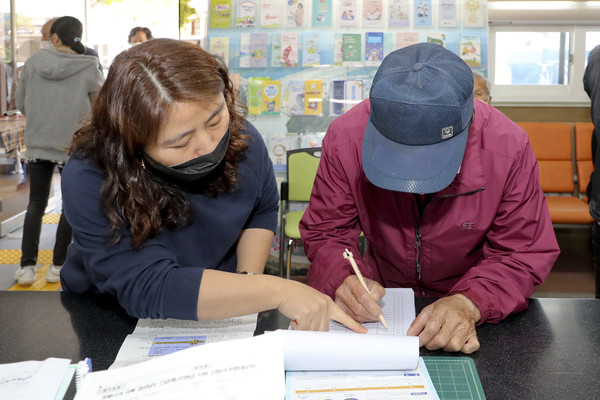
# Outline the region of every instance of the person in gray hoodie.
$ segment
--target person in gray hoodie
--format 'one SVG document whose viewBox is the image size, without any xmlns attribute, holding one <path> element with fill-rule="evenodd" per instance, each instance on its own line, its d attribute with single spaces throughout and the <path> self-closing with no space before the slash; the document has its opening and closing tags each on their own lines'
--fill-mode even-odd
<svg viewBox="0 0 600 400">
<path fill-rule="evenodd" d="M 85 48 L 81 41 L 83 29 L 81 22 L 74 17 L 66 16 L 57 19 L 50 28 L 52 48 L 48 49 L 41 49 L 30 57 L 26 62 L 17 87 L 15 98 L 17 107 L 27 118 L 25 137 L 27 164 L 30 186 L 29 200 L 23 229 L 21 266 L 15 270 L 15 279 L 22 285 L 32 285 L 35 281 L 37 257 L 43 215 L 48 202 L 54 169 L 57 165 L 60 173 L 68 157 L 67 149 L 74 133 L 91 108 L 92 95 L 99 90 L 104 79 L 98 68 L 98 60 L 93 56 L 84 55 Z M 71 228 L 62 214 L 58 223 L 52 263 L 45 278 L 52 283 L 60 281 L 59 275 L 71 238 Z"/>
</svg>

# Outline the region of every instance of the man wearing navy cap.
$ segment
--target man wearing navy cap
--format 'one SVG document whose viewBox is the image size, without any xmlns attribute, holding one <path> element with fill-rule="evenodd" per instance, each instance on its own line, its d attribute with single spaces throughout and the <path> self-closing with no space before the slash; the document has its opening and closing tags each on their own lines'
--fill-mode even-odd
<svg viewBox="0 0 600 400">
<path fill-rule="evenodd" d="M 460 57 L 436 44 L 421 43 L 392 52 L 384 59 L 374 78 L 369 98 L 332 122 L 323 141 L 322 155 L 309 206 L 299 226 L 307 255 L 312 263 L 308 273 L 309 284 L 332 297 L 342 308 L 359 321 L 376 320 L 381 311 L 376 303 L 385 293 L 384 287 L 410 287 L 420 296 L 440 297 L 418 315 L 407 334 L 419 336 L 421 345 L 428 348 L 471 353 L 479 348 L 475 326 L 484 322 L 498 322 L 511 313 L 525 310 L 535 286 L 543 283 L 559 253 L 544 195 L 539 186 L 537 163 L 526 133 L 501 113 L 483 102 L 473 102 L 473 73 Z M 362 230 L 368 242 L 365 258 L 356 260 L 371 290 L 371 297 L 363 288 L 342 255 L 345 248 L 359 255 L 358 238 Z"/>
</svg>

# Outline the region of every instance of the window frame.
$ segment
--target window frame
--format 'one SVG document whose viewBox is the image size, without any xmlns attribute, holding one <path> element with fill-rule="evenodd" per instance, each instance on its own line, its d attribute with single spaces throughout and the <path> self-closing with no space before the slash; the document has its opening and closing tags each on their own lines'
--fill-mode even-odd
<svg viewBox="0 0 600 400">
<path fill-rule="evenodd" d="M 564 24 L 546 25 L 520 24 L 490 25 L 489 34 L 489 68 L 490 74 L 489 78 L 493 85 L 492 93 L 495 105 L 509 106 L 514 105 L 560 105 L 585 106 L 589 105 L 589 99 L 583 88 L 582 80 L 586 65 L 585 52 L 585 41 L 587 32 L 600 32 L 600 26 Z M 496 36 L 497 32 L 569 32 L 569 83 L 564 85 L 497 85 L 493 83 L 495 78 Z"/>
</svg>

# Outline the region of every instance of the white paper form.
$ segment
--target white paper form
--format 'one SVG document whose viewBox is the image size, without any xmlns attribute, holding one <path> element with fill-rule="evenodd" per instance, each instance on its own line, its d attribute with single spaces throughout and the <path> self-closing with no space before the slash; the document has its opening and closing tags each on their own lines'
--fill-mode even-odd
<svg viewBox="0 0 600 400">
<path fill-rule="evenodd" d="M 282 338 L 285 367 L 286 371 L 305 371 L 366 370 L 403 370 L 417 368 L 419 353 L 419 341 L 417 336 L 380 336 L 351 333 L 280 330 L 265 334 L 265 336 L 278 335 Z"/>
<path fill-rule="evenodd" d="M 284 398 L 285 388 L 283 357 L 280 344 L 273 343 L 273 338 L 262 335 L 255 337 L 208 344 L 203 346 L 193 347 L 134 365 L 116 369 L 94 372 L 87 375 L 76 395 L 75 400 L 149 400 L 180 399 L 233 399 L 280 400 Z"/>
<path fill-rule="evenodd" d="M 314 371 L 302 372 L 298 371 L 286 373 L 286 400 L 345 400 L 349 399 L 364 400 L 405 400 L 418 398 L 420 400 L 439 400 L 427 369 L 422 367 L 424 363 L 421 357 L 417 369 L 406 371 Z"/>
<path fill-rule="evenodd" d="M 379 321 L 369 322 L 363 324 L 368 330 L 367 334 L 401 336 L 405 336 L 411 324 L 415 318 L 415 314 L 414 291 L 409 288 L 386 288 L 386 293 L 379 303 L 388 326 L 387 330 Z M 330 332 L 346 332 L 351 333 L 352 331 L 336 321 L 330 320 L 329 328 Z"/>
<path fill-rule="evenodd" d="M 190 337 L 201 338 L 203 343 L 211 343 L 252 337 L 256 328 L 258 313 L 245 316 L 211 321 L 195 321 L 171 319 L 162 320 L 144 319 L 139 320 L 133 333 L 127 336 L 122 345 L 114 362 L 109 369 L 118 368 L 148 360 L 161 354 L 150 351 L 156 343 L 156 338 L 168 338 L 180 337 L 188 339 Z"/>
<path fill-rule="evenodd" d="M 67 359 L 53 358 L 49 358 L 43 361 L 27 361 L 0 365 L 0 397 L 5 400 L 37 399 L 42 400 L 54 400 L 64 376 L 69 367 L 71 360 Z"/>
</svg>

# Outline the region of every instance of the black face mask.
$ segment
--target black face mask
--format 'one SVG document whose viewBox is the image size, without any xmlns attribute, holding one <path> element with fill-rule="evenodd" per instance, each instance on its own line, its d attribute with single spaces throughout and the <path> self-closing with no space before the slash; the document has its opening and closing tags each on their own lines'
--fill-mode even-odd
<svg viewBox="0 0 600 400">
<path fill-rule="evenodd" d="M 145 167 L 158 176 L 167 181 L 174 180 L 182 182 L 191 182 L 196 181 L 204 177 L 214 170 L 223 160 L 227 151 L 230 139 L 230 132 L 228 128 L 225 134 L 218 144 L 213 152 L 193 159 L 181 164 L 170 167 L 160 163 L 154 160 L 142 151 L 142 159 Z"/>
</svg>

